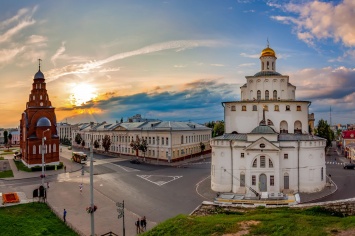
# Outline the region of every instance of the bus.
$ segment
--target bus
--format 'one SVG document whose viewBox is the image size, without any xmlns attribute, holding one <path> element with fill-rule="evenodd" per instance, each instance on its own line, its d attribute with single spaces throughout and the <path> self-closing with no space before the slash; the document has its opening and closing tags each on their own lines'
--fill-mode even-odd
<svg viewBox="0 0 355 236">
<path fill-rule="evenodd" d="M 74 161 L 78 163 L 85 164 L 87 160 L 87 154 L 86 154 L 83 152 L 73 152 L 72 155 L 73 162 Z"/>
</svg>

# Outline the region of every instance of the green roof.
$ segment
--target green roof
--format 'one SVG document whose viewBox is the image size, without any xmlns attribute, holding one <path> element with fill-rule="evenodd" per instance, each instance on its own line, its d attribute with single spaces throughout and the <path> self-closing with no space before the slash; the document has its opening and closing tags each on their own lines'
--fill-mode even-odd
<svg viewBox="0 0 355 236">
<path fill-rule="evenodd" d="M 273 134 L 277 133 L 270 127 L 265 125 L 262 125 L 258 126 L 251 131 L 251 134 Z"/>
</svg>

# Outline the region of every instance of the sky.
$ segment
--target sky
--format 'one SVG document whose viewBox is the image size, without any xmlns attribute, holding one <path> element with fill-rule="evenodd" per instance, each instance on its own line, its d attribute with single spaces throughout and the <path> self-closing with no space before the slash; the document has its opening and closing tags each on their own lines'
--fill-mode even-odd
<svg viewBox="0 0 355 236">
<path fill-rule="evenodd" d="M 49 97 L 55 109 L 58 122 L 76 123 L 93 121 L 110 123 L 139 114 L 146 118 L 174 121 L 191 121 L 199 123 L 223 119 L 222 101 L 240 100 L 240 88 L 246 81 L 245 77 L 260 72 L 260 53 L 267 45 L 267 40 L 276 53 L 278 73 L 290 76 L 290 82 L 297 87 L 296 94 L 297 99 L 311 101 L 310 112 L 315 113 L 316 120 L 324 119 L 330 122 L 330 107 L 332 124 L 355 123 L 355 28 L 352 23 L 355 16 L 355 0 L 336 1 L 278 0 L 142 0 L 130 1 L 116 0 L 96 1 L 92 0 L 60 1 L 48 0 L 28 1 L 3 1 L 0 10 L 0 77 L 2 98 L 0 102 L 0 127 L 17 127 L 28 102 L 34 76 L 38 69 L 38 58 L 42 59 L 41 70 L 45 76 Z"/>
</svg>

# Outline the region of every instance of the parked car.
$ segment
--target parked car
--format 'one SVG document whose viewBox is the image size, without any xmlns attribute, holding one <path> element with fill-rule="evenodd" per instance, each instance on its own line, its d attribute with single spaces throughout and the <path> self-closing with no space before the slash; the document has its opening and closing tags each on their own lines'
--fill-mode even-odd
<svg viewBox="0 0 355 236">
<path fill-rule="evenodd" d="M 139 160 L 135 159 L 131 160 L 130 159 L 130 163 L 135 164 L 140 164 L 141 162 Z"/>
<path fill-rule="evenodd" d="M 348 163 L 344 165 L 344 169 L 355 169 L 355 164 L 353 163 Z"/>
</svg>

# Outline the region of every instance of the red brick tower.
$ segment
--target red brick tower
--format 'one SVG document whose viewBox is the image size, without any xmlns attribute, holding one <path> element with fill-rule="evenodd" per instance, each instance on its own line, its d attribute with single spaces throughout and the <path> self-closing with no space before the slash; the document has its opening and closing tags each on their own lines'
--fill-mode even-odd
<svg viewBox="0 0 355 236">
<path fill-rule="evenodd" d="M 39 64 L 39 71 L 35 74 L 32 86 L 31 94 L 29 96 L 29 100 L 26 104 L 26 109 L 23 113 L 20 123 L 20 145 L 22 156 L 22 161 L 29 167 L 38 166 L 42 165 L 42 138 L 45 137 L 44 146 L 45 150 L 44 161 L 47 165 L 59 165 L 59 138 L 57 134 L 55 108 L 52 107 L 47 93 L 45 79 L 43 74 L 40 70 L 40 62 Z"/>
</svg>

